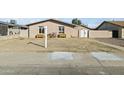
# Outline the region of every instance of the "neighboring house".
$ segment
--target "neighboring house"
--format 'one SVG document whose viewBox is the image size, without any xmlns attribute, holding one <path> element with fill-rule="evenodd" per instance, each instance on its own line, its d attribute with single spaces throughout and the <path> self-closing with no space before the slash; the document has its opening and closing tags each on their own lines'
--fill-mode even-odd
<svg viewBox="0 0 124 93">
<path fill-rule="evenodd" d="M 5 22 L 0 22 L 0 36 L 18 36 L 26 38 L 25 37 L 27 38 L 28 36 L 28 27 L 26 26 L 14 24 L 9 23 Z"/>
<path fill-rule="evenodd" d="M 44 33 L 44 28 L 43 30 L 44 26 L 47 26 L 48 30 L 48 34 L 52 33 L 56 33 L 58 35 L 60 33 L 65 33 L 66 34 L 66 38 L 77 37 L 87 37 L 88 35 L 88 32 L 89 28 L 83 25 L 81 26 L 76 25 L 64 22 L 54 19 L 50 19 L 46 20 L 38 22 L 32 23 L 27 25 L 29 29 L 29 37 L 31 38 L 35 38 L 36 35 L 40 33 Z M 84 35 L 83 31 L 85 31 L 85 32 L 87 35 Z M 81 34 L 82 32 L 82 36 Z"/>
<path fill-rule="evenodd" d="M 96 29 L 99 30 L 110 30 L 112 33 L 112 38 L 124 38 L 124 21 L 105 21 L 99 25 Z"/>
</svg>

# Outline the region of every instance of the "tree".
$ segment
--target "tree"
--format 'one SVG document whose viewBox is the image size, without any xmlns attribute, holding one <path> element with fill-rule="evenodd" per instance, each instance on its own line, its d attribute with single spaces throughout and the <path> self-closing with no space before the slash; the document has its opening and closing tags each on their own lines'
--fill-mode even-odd
<svg viewBox="0 0 124 93">
<path fill-rule="evenodd" d="M 72 20 L 72 24 L 81 25 L 82 23 L 80 22 L 82 21 L 76 18 L 75 18 L 73 19 Z"/>
</svg>

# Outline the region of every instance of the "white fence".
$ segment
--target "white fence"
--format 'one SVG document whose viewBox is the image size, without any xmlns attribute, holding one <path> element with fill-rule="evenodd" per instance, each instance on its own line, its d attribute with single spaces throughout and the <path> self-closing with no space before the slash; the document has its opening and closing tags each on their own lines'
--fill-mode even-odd
<svg viewBox="0 0 124 93">
<path fill-rule="evenodd" d="M 19 35 L 14 35 L 12 36 L 0 36 L 0 40 L 6 40 L 10 39 L 19 38 Z"/>
</svg>

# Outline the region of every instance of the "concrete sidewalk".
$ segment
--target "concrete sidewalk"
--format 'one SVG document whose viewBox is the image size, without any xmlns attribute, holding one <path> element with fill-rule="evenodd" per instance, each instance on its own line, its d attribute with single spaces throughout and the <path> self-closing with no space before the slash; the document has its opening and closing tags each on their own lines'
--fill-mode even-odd
<svg viewBox="0 0 124 93">
<path fill-rule="evenodd" d="M 115 74 L 124 74 L 124 55 L 122 55 L 112 54 L 120 58 L 122 60 L 100 60 L 95 56 L 92 55 L 92 53 L 76 53 L 68 52 L 70 53 L 60 52 L 45 53 L 29 52 L 25 53 L 19 52 L 15 53 L 11 52 L 2 52 L 4 53 L 0 53 L 0 74 L 5 74 L 10 75 L 8 74 L 15 75 L 103 75 L 110 74 L 108 75 Z"/>
</svg>

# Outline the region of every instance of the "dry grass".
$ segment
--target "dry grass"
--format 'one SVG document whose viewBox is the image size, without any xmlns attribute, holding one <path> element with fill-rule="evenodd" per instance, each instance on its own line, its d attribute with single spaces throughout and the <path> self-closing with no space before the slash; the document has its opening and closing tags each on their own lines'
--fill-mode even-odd
<svg viewBox="0 0 124 93">
<path fill-rule="evenodd" d="M 48 39 L 48 47 L 46 50 L 44 47 L 44 40 L 42 39 L 18 39 L 6 40 L 0 41 L 1 42 L 0 45 L 0 52 L 45 52 L 60 51 L 76 52 L 84 52 L 99 51 L 113 52 L 117 52 L 120 51 L 114 48 L 99 44 L 94 41 L 96 40 L 88 39 L 83 39 L 73 38 L 69 39 L 61 38 L 57 38 L 55 39 Z"/>
</svg>

